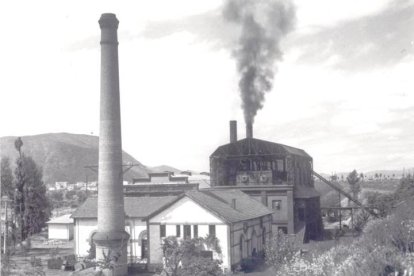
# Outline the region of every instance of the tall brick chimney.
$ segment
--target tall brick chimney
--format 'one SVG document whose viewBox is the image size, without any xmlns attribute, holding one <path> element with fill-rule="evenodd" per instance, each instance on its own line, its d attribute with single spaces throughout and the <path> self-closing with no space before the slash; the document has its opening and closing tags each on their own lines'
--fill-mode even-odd
<svg viewBox="0 0 414 276">
<path fill-rule="evenodd" d="M 253 138 L 253 123 L 251 121 L 247 121 L 246 124 L 246 138 Z"/>
<path fill-rule="evenodd" d="M 119 22 L 114 14 L 106 13 L 101 15 L 99 22 L 101 30 L 101 77 L 100 110 L 99 160 L 98 179 L 98 228 L 97 232 L 93 237 L 96 247 L 96 259 L 100 260 L 109 255 L 117 259 L 112 275 L 127 275 L 127 247 L 129 236 L 125 229 L 125 218 L 123 189 L 122 152 L 120 106 L 119 83 L 118 50 L 117 30 Z M 106 274 L 111 272 L 103 272 Z"/>
<path fill-rule="evenodd" d="M 235 120 L 231 120 L 230 123 L 230 143 L 238 142 L 237 141 L 237 121 Z"/>
</svg>

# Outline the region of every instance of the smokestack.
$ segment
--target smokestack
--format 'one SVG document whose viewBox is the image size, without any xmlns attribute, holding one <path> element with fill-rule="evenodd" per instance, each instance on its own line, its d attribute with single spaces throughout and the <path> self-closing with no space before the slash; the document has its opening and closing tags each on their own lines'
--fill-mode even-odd
<svg viewBox="0 0 414 276">
<path fill-rule="evenodd" d="M 250 121 L 246 122 L 246 138 L 253 138 L 253 123 L 251 121 L 249 122 Z"/>
<path fill-rule="evenodd" d="M 236 200 L 234 197 L 232 200 L 231 207 L 234 209 L 236 209 Z"/>
<path fill-rule="evenodd" d="M 237 141 L 237 121 L 235 120 L 231 120 L 230 123 L 230 143 L 233 143 Z"/>
<path fill-rule="evenodd" d="M 119 83 L 118 50 L 117 30 L 119 22 L 114 14 L 106 13 L 101 15 L 99 22 L 101 30 L 101 81 L 100 104 L 100 125 L 99 148 L 99 160 L 98 179 L 99 183 L 98 198 L 98 230 L 93 239 L 96 244 L 96 256 L 97 260 L 103 260 L 105 255 L 110 255 L 119 257 L 115 265 L 114 270 L 112 275 L 127 275 L 127 246 L 129 235 L 125 231 L 125 218 L 123 189 L 122 152 Z"/>
</svg>

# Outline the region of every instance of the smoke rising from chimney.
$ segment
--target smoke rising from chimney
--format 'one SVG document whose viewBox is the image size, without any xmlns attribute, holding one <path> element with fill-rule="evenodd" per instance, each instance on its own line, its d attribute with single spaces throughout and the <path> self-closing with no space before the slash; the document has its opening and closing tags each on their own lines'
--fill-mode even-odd
<svg viewBox="0 0 414 276">
<path fill-rule="evenodd" d="M 223 12 L 225 19 L 230 22 L 236 23 L 240 28 L 240 33 L 237 45 L 232 51 L 233 56 L 237 62 L 237 69 L 240 76 L 239 84 L 245 120 L 246 124 L 252 124 L 256 115 L 258 110 L 262 108 L 265 98 L 265 93 L 270 91 L 272 88 L 274 76 L 276 69 L 273 62 L 282 59 L 282 52 L 280 48 L 280 43 L 283 37 L 293 29 L 295 21 L 295 9 L 293 5 L 290 1 L 275 0 L 227 0 Z"/>
</svg>

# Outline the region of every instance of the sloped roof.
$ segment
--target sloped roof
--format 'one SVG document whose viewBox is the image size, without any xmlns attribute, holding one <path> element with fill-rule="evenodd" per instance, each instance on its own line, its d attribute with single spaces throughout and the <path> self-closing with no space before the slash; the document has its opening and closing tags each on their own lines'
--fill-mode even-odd
<svg viewBox="0 0 414 276">
<path fill-rule="evenodd" d="M 46 223 L 49 224 L 71 224 L 73 223 L 73 219 L 72 219 L 70 214 L 66 214 L 61 216 L 52 218 Z"/>
<path fill-rule="evenodd" d="M 175 200 L 178 196 L 163 196 L 161 197 L 124 197 L 124 204 L 125 212 L 127 217 L 142 218 L 146 217 L 150 214 L 154 212 L 162 207 L 167 204 Z M 97 218 L 97 197 L 90 197 L 70 216 L 73 218 Z"/>
<path fill-rule="evenodd" d="M 226 144 L 219 147 L 213 153 L 210 157 L 226 157 L 230 156 L 251 155 L 258 155 L 271 154 L 283 156 L 290 155 L 295 155 L 304 157 L 311 158 L 304 150 L 285 145 L 263 140 L 258 139 L 254 138 L 246 138 L 237 141 L 233 143 Z"/>
<path fill-rule="evenodd" d="M 258 217 L 269 214 L 273 213 L 273 210 L 268 208 L 260 202 L 243 192 L 237 189 L 231 190 L 211 190 L 207 192 L 210 193 L 222 199 L 228 203 L 231 206 L 233 199 L 236 199 L 236 210 L 243 214 L 244 219 L 248 219 Z"/>
<path fill-rule="evenodd" d="M 187 192 L 176 200 L 177 201 L 185 196 L 191 199 L 209 211 L 225 221 L 230 223 L 247 220 L 264 216 L 274 212 L 263 205 L 246 194 L 238 190 L 209 190 L 199 191 L 193 190 Z M 152 217 L 174 204 L 176 202 L 173 202 L 153 213 L 148 218 Z M 234 198 L 236 201 L 236 207 L 235 209 L 231 205 Z"/>
</svg>

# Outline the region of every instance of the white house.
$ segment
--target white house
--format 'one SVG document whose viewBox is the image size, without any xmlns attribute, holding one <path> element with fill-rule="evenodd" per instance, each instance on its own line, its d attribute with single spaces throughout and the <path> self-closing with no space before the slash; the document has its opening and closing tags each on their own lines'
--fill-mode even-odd
<svg viewBox="0 0 414 276">
<path fill-rule="evenodd" d="M 66 240 L 70 240 L 73 238 L 74 224 L 73 220 L 70 216 L 70 214 L 66 214 L 58 217 L 53 218 L 47 222 L 48 228 L 48 238 L 51 239 Z"/>
<path fill-rule="evenodd" d="M 212 234 L 218 238 L 222 253 L 211 252 L 214 258 L 220 258 L 223 262 L 223 268 L 228 270 L 232 269 L 240 263 L 241 259 L 251 256 L 255 252 L 262 252 L 264 244 L 271 234 L 272 211 L 254 199 L 239 190 L 218 190 L 211 189 L 203 191 L 195 190 L 188 191 L 178 196 L 146 197 L 125 197 L 126 230 L 130 235 L 128 250 L 128 263 L 145 262 L 151 267 L 162 265 L 162 239 L 168 236 L 175 236 L 181 239 L 185 238 L 204 237 Z M 72 214 L 75 225 L 75 254 L 80 257 L 86 256 L 90 247 L 89 241 L 97 229 L 97 197 L 90 198 Z"/>
<path fill-rule="evenodd" d="M 132 263 L 139 262 L 147 259 L 147 224 L 144 219 L 149 215 L 168 203 L 173 201 L 177 197 L 173 196 L 165 196 L 163 197 L 125 197 L 124 201 L 126 217 L 126 225 L 125 229 L 130 235 L 128 250 L 128 262 Z M 86 257 L 90 248 L 90 239 L 97 230 L 97 197 L 89 197 L 72 215 L 75 227 L 74 228 L 75 254 L 79 257 Z"/>
<path fill-rule="evenodd" d="M 171 203 L 156 211 L 148 217 L 149 231 L 149 265 L 161 265 L 163 256 L 162 251 L 162 239 L 169 236 L 175 236 L 182 238 L 204 237 L 211 234 L 218 238 L 222 253 L 218 254 L 213 251 L 213 256 L 222 260 L 224 269 L 230 270 L 240 264 L 241 259 L 252 256 L 253 252 L 261 252 L 265 243 L 270 237 L 272 219 L 271 215 L 273 211 L 239 190 L 210 190 L 206 191 L 188 191 Z"/>
</svg>

